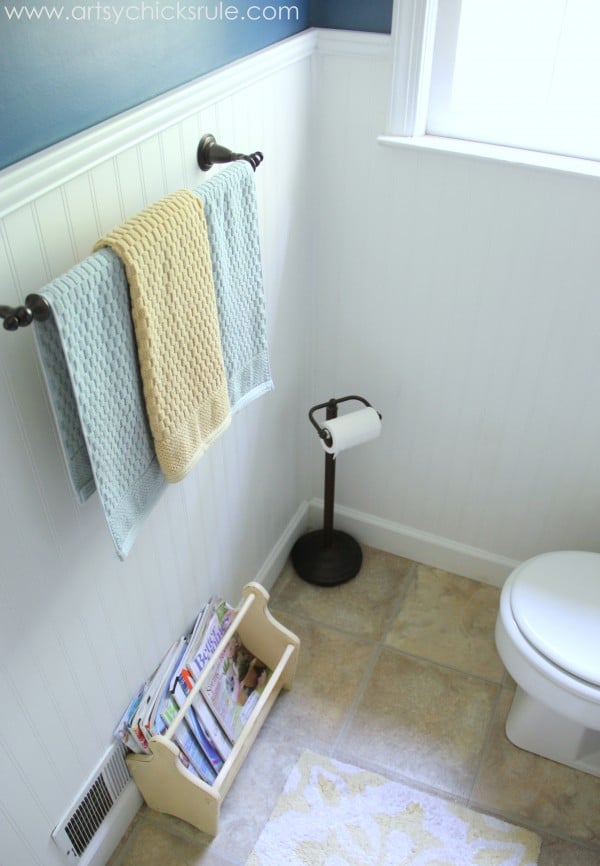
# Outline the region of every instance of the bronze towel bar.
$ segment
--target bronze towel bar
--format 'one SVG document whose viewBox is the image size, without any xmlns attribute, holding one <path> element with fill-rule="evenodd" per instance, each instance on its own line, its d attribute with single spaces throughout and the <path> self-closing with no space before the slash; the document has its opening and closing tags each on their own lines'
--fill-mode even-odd
<svg viewBox="0 0 600 866">
<path fill-rule="evenodd" d="M 38 294 L 28 294 L 25 300 L 25 304 L 17 307 L 0 305 L 0 317 L 3 321 L 4 330 L 14 331 L 27 326 L 33 321 L 44 321 L 48 319 L 51 313 L 50 306 L 44 297 Z M 242 160 L 249 161 L 254 171 L 264 159 L 262 152 L 258 151 L 248 155 L 234 152 L 227 148 L 217 143 L 213 135 L 205 134 L 200 140 L 197 151 L 197 160 L 201 171 L 207 171 L 215 164 Z"/>
</svg>

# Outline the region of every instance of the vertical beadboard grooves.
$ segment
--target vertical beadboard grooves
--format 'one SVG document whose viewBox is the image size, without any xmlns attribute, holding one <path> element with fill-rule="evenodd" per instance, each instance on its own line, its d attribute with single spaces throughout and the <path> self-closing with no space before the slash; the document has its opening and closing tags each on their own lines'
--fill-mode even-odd
<svg viewBox="0 0 600 866">
<path fill-rule="evenodd" d="M 27 851 L 29 855 L 29 863 L 33 866 L 45 866 L 44 861 L 39 857 L 37 852 L 32 845 L 29 835 L 19 826 L 15 822 L 0 802 L 0 813 L 3 817 L 3 824 L 8 824 L 13 833 L 13 837 L 10 841 L 14 850 Z M 8 847 L 8 837 L 7 839 L 7 849 Z"/>
<path fill-rule="evenodd" d="M 145 106 L 0 173 L 0 303 L 17 304 L 88 254 L 97 237 L 136 211 L 180 187 L 194 187 L 207 178 L 195 164 L 199 135 L 210 131 L 232 149 L 262 148 L 268 159 L 257 178 L 265 286 L 276 390 L 242 411 L 183 483 L 169 487 L 145 524 L 130 555 L 123 564 L 116 556 L 96 495 L 82 505 L 75 503 L 61 453 L 31 331 L 0 332 L 0 428 L 4 458 L 2 466 L 0 618 L 0 677 L 13 698 L 3 717 L 0 805 L 0 861 L 59 866 L 63 860 L 49 834 L 109 743 L 120 713 L 171 642 L 190 625 L 201 604 L 214 592 L 236 601 L 244 584 L 257 577 L 309 490 L 294 455 L 302 449 L 297 432 L 299 413 L 308 402 L 306 386 L 297 376 L 308 364 L 307 350 L 295 331 L 310 329 L 302 300 L 309 273 L 301 267 L 310 241 L 304 221 L 282 245 L 278 239 L 279 214 L 291 207 L 302 215 L 310 108 L 308 96 L 314 35 L 307 34 L 228 67 Z M 278 432 L 290 425 L 284 442 Z"/>
<path fill-rule="evenodd" d="M 263 84 L 293 63 L 309 58 L 313 51 L 317 39 L 315 31 L 308 31 L 257 52 L 249 58 L 236 61 L 188 85 L 184 85 L 106 121 L 63 142 L 59 143 L 0 172 L 0 218 L 47 191 L 93 169 L 115 155 L 197 115 L 201 109 L 220 103 L 223 95 L 246 91 L 250 80 L 258 84 Z"/>
<path fill-rule="evenodd" d="M 600 400 L 590 400 L 589 386 L 600 376 L 597 324 L 600 319 L 598 222 L 600 179 L 553 169 L 409 147 L 393 149 L 376 144 L 387 119 L 389 67 L 384 40 L 361 51 L 341 34 L 320 37 L 315 60 L 319 207 L 315 222 L 316 344 L 327 350 L 315 353 L 315 396 L 324 399 L 331 393 L 364 393 L 383 412 L 383 433 L 377 443 L 340 455 L 336 484 L 336 504 L 368 517 L 370 538 L 376 536 L 375 523 L 396 548 L 430 550 L 431 562 L 471 561 L 469 575 L 498 580 L 509 565 L 545 550 L 572 548 L 600 550 L 598 523 L 600 512 Z"/>
<path fill-rule="evenodd" d="M 30 330 L 0 334 L 0 486 L 0 678 L 15 698 L 3 720 L 0 760 L 0 863 L 63 865 L 49 834 L 108 745 L 120 711 L 167 647 L 213 592 L 236 601 L 248 579 L 273 580 L 293 541 L 314 513 L 322 488 L 322 452 L 306 418 L 308 407 L 331 396 L 361 392 L 384 413 L 380 439 L 340 455 L 335 489 L 340 523 L 371 543 L 499 583 L 512 563 L 545 549 L 598 549 L 600 406 L 593 389 L 600 376 L 597 324 L 600 320 L 598 180 L 436 152 L 383 147 L 376 141 L 386 124 L 391 61 L 388 37 L 309 31 L 247 58 L 0 172 L 0 303 L 15 304 L 88 254 L 98 236 L 162 195 L 206 180 L 194 161 L 198 139 L 206 131 L 237 150 L 263 149 L 266 161 L 256 174 L 269 336 L 275 390 L 241 412 L 184 482 L 169 489 L 147 520 L 127 561 L 118 562 L 96 496 L 80 507 L 72 496 Z"/>
</svg>

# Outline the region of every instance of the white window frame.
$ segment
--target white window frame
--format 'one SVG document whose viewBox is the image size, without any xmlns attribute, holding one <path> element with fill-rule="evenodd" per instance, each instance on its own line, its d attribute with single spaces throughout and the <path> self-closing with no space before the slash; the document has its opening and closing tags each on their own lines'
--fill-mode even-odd
<svg viewBox="0 0 600 866">
<path fill-rule="evenodd" d="M 500 145 L 482 143 L 458 138 L 445 138 L 427 134 L 426 129 L 438 6 L 438 0 L 394 0 L 391 37 L 393 48 L 390 107 L 386 134 L 379 136 L 379 143 L 395 147 L 416 147 L 545 168 L 592 176 L 600 177 L 600 162 L 576 157 L 565 156 Z"/>
<path fill-rule="evenodd" d="M 412 137 L 425 136 L 438 4 L 438 0 L 394 0 L 392 23 L 392 39 L 394 47 L 394 59 L 392 73 L 392 91 L 388 130 L 390 135 Z"/>
</svg>

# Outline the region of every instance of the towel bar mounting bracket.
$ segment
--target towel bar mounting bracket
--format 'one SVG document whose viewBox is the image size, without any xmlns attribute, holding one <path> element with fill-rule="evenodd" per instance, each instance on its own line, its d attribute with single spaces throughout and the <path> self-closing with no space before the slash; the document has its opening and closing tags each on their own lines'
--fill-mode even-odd
<svg viewBox="0 0 600 866">
<path fill-rule="evenodd" d="M 0 317 L 3 321 L 3 328 L 8 331 L 14 331 L 27 326 L 33 321 L 46 321 L 51 315 L 50 305 L 42 295 L 36 294 L 29 294 L 25 300 L 25 304 L 15 307 L 0 304 Z M 258 151 L 248 155 L 240 153 L 234 153 L 229 149 L 217 143 L 213 135 L 205 134 L 200 140 L 197 150 L 197 162 L 202 171 L 207 171 L 216 163 L 227 163 L 238 160 L 244 160 L 250 163 L 254 171 L 262 162 L 264 158 L 263 153 Z"/>
<path fill-rule="evenodd" d="M 244 160 L 250 162 L 254 171 L 264 159 L 262 152 L 258 151 L 249 155 L 233 152 L 229 149 L 217 143 L 212 134 L 204 134 L 200 140 L 197 150 L 197 162 L 202 171 L 208 171 L 215 163 L 227 163 L 238 160 Z"/>
<path fill-rule="evenodd" d="M 14 331 L 22 327 L 26 327 L 33 321 L 46 321 L 50 316 L 51 311 L 49 304 L 43 296 L 36 294 L 28 294 L 25 300 L 25 304 L 17 307 L 12 307 L 0 305 L 0 316 L 3 320 L 3 326 L 5 330 Z"/>
</svg>

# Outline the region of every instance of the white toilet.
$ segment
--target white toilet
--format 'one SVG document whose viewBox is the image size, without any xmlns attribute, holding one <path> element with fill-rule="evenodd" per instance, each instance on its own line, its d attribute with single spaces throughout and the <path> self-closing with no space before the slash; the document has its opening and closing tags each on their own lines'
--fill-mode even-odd
<svg viewBox="0 0 600 866">
<path fill-rule="evenodd" d="M 524 562 L 514 570 L 503 586 L 495 632 L 497 648 L 506 668 L 518 685 L 506 724 L 506 735 L 516 746 L 600 777 L 600 554 L 580 551 L 561 551 L 539 555 Z"/>
</svg>

